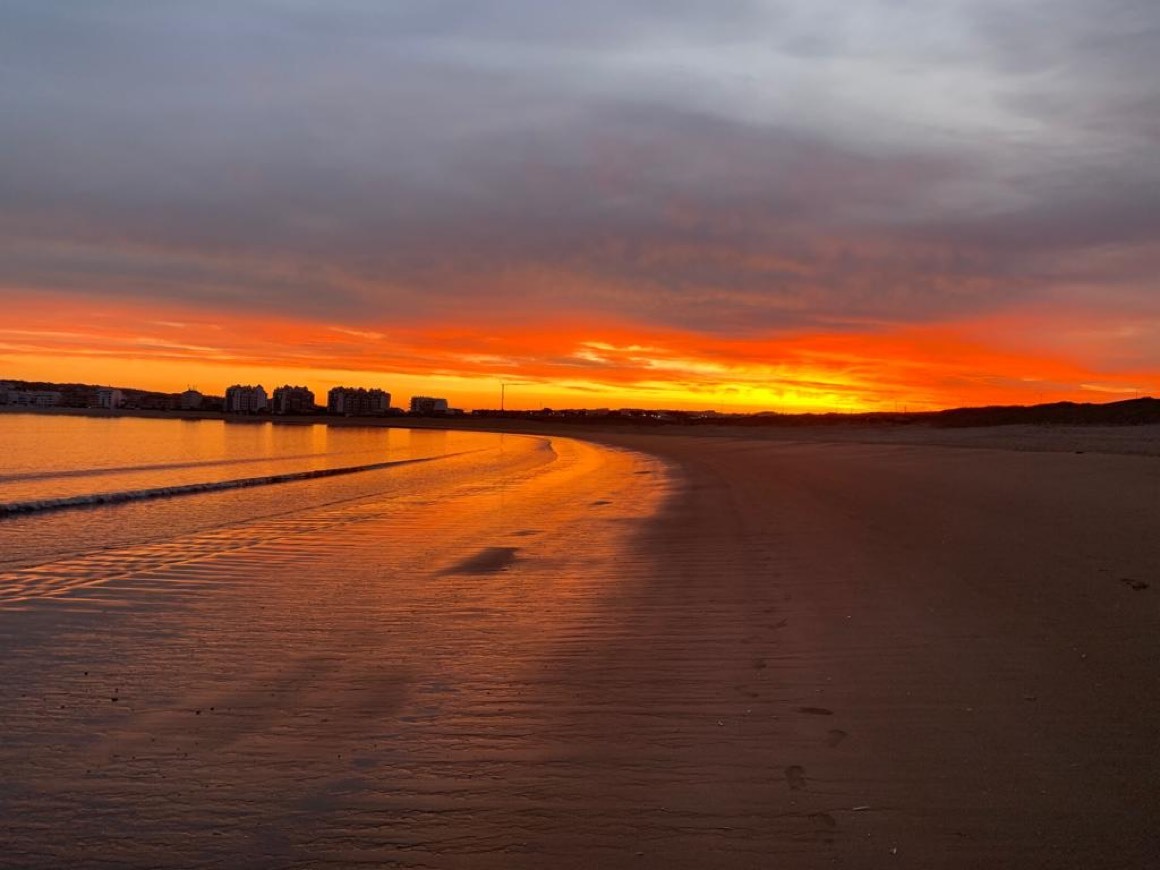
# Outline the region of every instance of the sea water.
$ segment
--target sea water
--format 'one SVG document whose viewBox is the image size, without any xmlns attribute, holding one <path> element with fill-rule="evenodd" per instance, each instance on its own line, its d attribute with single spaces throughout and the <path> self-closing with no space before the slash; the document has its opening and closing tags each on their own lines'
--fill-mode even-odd
<svg viewBox="0 0 1160 870">
<path fill-rule="evenodd" d="M 177 420 L 26 414 L 0 414 L 0 565 L 22 564 L 146 542 L 369 497 L 404 493 L 417 486 L 432 487 L 433 481 L 470 473 L 492 475 L 550 459 L 534 441 L 478 432 L 314 425 L 280 425 L 267 421 Z"/>
<path fill-rule="evenodd" d="M 601 639 L 626 636 L 641 612 L 634 591 L 657 581 L 654 553 L 637 539 L 667 496 L 668 468 L 648 456 L 550 436 L 5 415 L 2 502 L 31 505 L 0 520 L 0 703 L 0 799 L 6 824 L 2 864 L 31 868 L 122 866 L 160 867 L 431 866 L 464 853 L 503 855 L 496 846 L 526 838 L 528 795 L 560 789 L 560 767 L 541 763 L 546 753 L 565 764 L 567 788 L 549 822 L 590 789 L 590 767 L 576 751 L 577 724 L 607 721 L 603 697 L 583 694 L 590 673 L 616 667 Z M 156 491 L 195 484 L 220 487 L 81 506 L 86 495 Z M 338 476 L 285 479 L 285 475 L 358 468 Z"/>
</svg>

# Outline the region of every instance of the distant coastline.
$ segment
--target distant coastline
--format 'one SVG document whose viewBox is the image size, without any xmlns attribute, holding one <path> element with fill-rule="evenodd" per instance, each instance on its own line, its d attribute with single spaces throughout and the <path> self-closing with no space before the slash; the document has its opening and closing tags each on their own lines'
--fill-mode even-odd
<svg viewBox="0 0 1160 870">
<path fill-rule="evenodd" d="M 902 421 L 865 416 L 821 415 L 821 421 L 800 417 L 759 417 L 760 423 L 747 422 L 747 418 L 672 422 L 626 418 L 546 418 L 520 412 L 508 412 L 502 417 L 477 416 L 447 417 L 365 417 L 245 415 L 190 411 L 114 410 L 70 408 L 29 409 L 0 406 L 0 413 L 46 416 L 76 416 L 101 419 L 122 418 L 168 419 L 190 422 L 217 421 L 233 425 L 272 424 L 282 426 L 310 426 L 487 432 L 574 438 L 636 449 L 648 453 L 656 438 L 667 440 L 706 436 L 712 440 L 742 439 L 794 443 L 865 444 L 916 447 L 943 447 L 1011 451 L 1110 454 L 1160 457 L 1160 420 L 1076 423 L 1059 420 L 953 425 L 936 423 L 913 414 Z"/>
<path fill-rule="evenodd" d="M 399 416 L 370 416 L 356 417 L 330 416 L 321 414 L 311 415 L 240 414 L 217 411 L 184 410 L 120 409 L 52 407 L 7 406 L 0 405 L 0 413 L 45 416 L 78 416 L 98 418 L 124 418 L 165 419 L 195 421 L 207 420 L 241 424 L 308 425 L 420 428 L 457 428 L 471 429 L 476 427 L 461 424 L 470 419 L 461 417 L 427 418 Z"/>
<path fill-rule="evenodd" d="M 518 430 L 530 427 L 539 430 L 548 423 L 566 428 L 715 428 L 768 429 L 831 428 L 978 428 L 1025 425 L 1038 426 L 1147 426 L 1160 424 L 1160 399 L 1143 397 L 1101 404 L 1064 402 L 1026 406 L 984 406 L 920 412 L 738 413 L 687 412 L 670 410 L 618 410 L 608 411 L 562 410 L 513 411 L 481 410 L 466 414 L 343 416 L 332 414 L 242 414 L 214 410 L 69 407 L 57 406 L 0 405 L 0 413 L 83 416 L 108 418 L 125 417 L 189 420 L 220 420 L 232 423 L 271 423 L 285 425 L 305 425 Z"/>
</svg>

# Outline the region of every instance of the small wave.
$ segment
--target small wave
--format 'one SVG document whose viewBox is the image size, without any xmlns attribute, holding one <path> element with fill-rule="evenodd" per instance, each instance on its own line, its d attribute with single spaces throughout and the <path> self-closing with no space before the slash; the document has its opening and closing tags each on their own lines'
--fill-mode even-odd
<svg viewBox="0 0 1160 870">
<path fill-rule="evenodd" d="M 51 480 L 61 478 L 95 477 L 122 474 L 141 473 L 199 468 L 210 468 L 237 465 L 280 462 L 313 459 L 323 459 L 340 455 L 354 455 L 360 452 L 366 453 L 374 451 L 353 451 L 347 454 L 335 453 L 313 453 L 230 459 L 216 459 L 135 465 L 56 470 L 47 470 L 6 474 L 0 474 L 0 483 Z"/>
<path fill-rule="evenodd" d="M 288 482 L 345 475 L 444 459 L 477 451 L 461 451 L 461 452 L 403 460 L 386 461 L 362 465 L 303 471 L 229 480 L 176 485 L 134 490 L 93 493 L 80 495 L 0 504 L 0 518 L 51 511 L 93 507 L 130 502 L 277 484 Z"/>
</svg>

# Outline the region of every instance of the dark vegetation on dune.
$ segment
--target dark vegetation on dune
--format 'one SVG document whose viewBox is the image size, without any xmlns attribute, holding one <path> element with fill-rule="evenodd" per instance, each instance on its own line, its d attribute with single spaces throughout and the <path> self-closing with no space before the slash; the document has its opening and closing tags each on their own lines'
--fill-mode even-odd
<svg viewBox="0 0 1160 870">
<path fill-rule="evenodd" d="M 1103 404 L 1064 402 L 1026 406 L 999 406 L 969 407 L 930 412 L 801 413 L 707 414 L 679 411 L 615 411 L 594 416 L 582 411 L 476 412 L 477 416 L 523 419 L 550 419 L 592 424 L 658 425 L 673 424 L 754 427 L 858 426 L 926 426 L 938 428 L 984 427 L 1010 425 L 1133 425 L 1160 424 L 1160 399 L 1147 397 Z"/>
<path fill-rule="evenodd" d="M 982 427 L 1008 425 L 1140 425 L 1160 423 L 1160 399 L 1146 397 L 1103 404 L 1064 402 L 1026 406 L 990 406 L 957 408 L 934 412 L 842 414 L 755 415 L 749 420 L 738 421 L 744 424 L 769 425 L 846 425 L 850 424 L 895 425 L 922 424 L 938 427 Z"/>
<path fill-rule="evenodd" d="M 1097 425 L 1139 425 L 1160 423 L 1160 400 L 1147 397 L 1102 404 L 1063 402 L 1030 406 L 1004 406 L 954 409 L 932 414 L 931 423 L 941 426 L 984 426 L 1018 424 Z"/>
</svg>

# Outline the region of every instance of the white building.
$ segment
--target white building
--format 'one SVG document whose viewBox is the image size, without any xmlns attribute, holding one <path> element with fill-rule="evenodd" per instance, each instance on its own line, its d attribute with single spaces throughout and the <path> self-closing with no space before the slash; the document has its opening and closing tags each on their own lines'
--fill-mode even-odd
<svg viewBox="0 0 1160 870">
<path fill-rule="evenodd" d="M 225 390 L 224 411 L 228 413 L 255 413 L 266 410 L 269 406 L 267 393 L 262 386 L 234 385 Z"/>
<path fill-rule="evenodd" d="M 96 404 L 99 408 L 111 410 L 119 408 L 124 404 L 123 392 L 119 389 L 108 387 L 106 388 L 99 388 L 96 393 Z"/>
<path fill-rule="evenodd" d="M 328 393 L 327 409 L 330 414 L 350 416 L 383 416 L 390 412 L 391 393 L 375 388 L 370 389 L 360 388 L 334 387 Z"/>
<path fill-rule="evenodd" d="M 417 414 L 446 414 L 448 411 L 448 401 L 444 398 L 440 398 L 424 396 L 416 396 L 411 398 L 410 407 L 411 412 Z"/>
<path fill-rule="evenodd" d="M 310 414 L 315 412 L 315 395 L 308 387 L 284 385 L 275 389 L 273 393 L 272 409 L 276 414 Z"/>
</svg>

